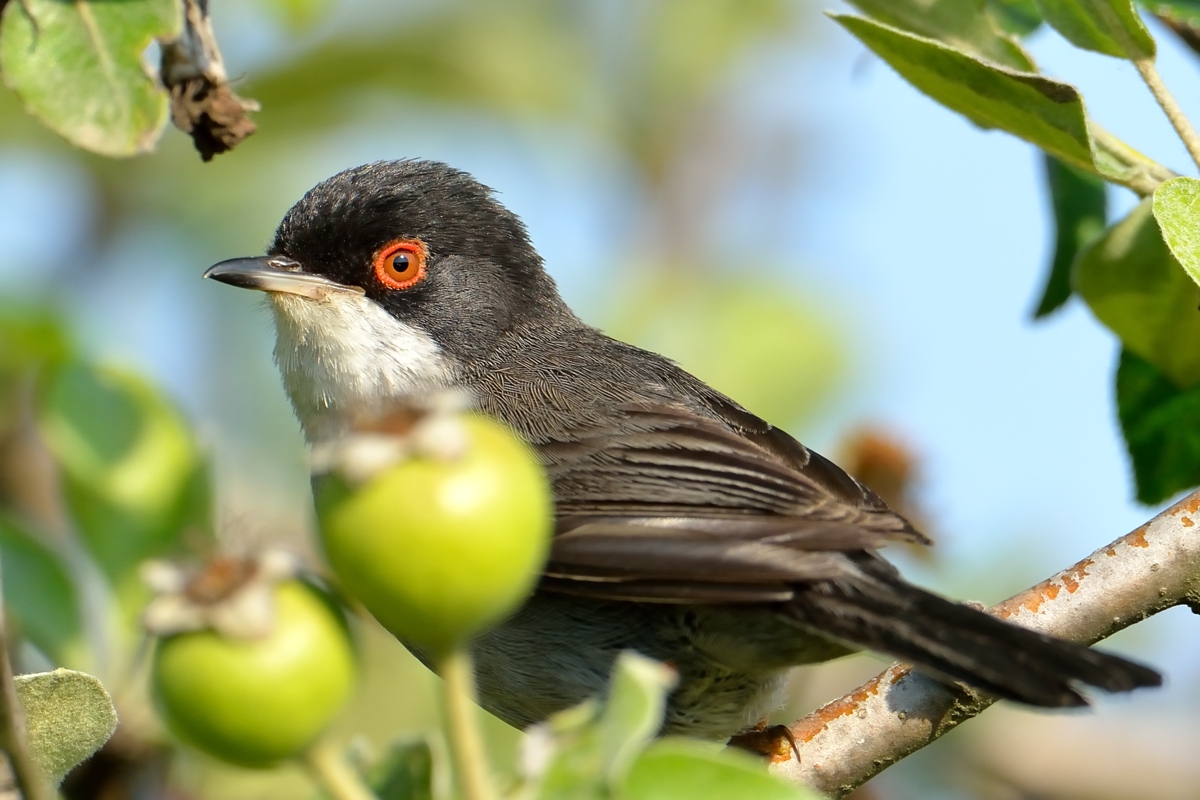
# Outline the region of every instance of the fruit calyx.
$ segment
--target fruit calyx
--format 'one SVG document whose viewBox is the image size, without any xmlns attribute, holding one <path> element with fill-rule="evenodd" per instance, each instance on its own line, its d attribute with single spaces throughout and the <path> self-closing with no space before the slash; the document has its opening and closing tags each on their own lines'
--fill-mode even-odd
<svg viewBox="0 0 1200 800">
<path fill-rule="evenodd" d="M 150 634 L 160 636 L 209 629 L 234 639 L 260 639 L 269 634 L 275 622 L 274 591 L 277 584 L 295 577 L 300 572 L 301 562 L 295 555 L 279 549 L 267 549 L 255 554 L 240 557 L 220 552 L 198 567 L 190 567 L 160 560 L 146 562 L 141 569 L 142 580 L 155 594 L 142 615 L 143 628 Z"/>
</svg>

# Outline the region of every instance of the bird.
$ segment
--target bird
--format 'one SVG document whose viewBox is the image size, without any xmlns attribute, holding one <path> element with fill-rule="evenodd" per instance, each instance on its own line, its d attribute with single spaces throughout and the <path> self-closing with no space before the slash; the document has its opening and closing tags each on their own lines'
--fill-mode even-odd
<svg viewBox="0 0 1200 800">
<path fill-rule="evenodd" d="M 662 733 L 721 740 L 752 728 L 779 706 L 789 669 L 865 649 L 907 661 L 936 678 L 1037 707 L 1086 705 L 1082 684 L 1117 693 L 1161 684 L 1159 672 L 1138 663 L 1026 629 L 910 584 L 878 551 L 889 542 L 930 543 L 923 534 L 843 469 L 660 355 L 615 340 L 578 318 L 561 298 L 522 221 L 471 175 L 439 162 L 411 159 L 377 162 L 345 170 L 310 189 L 284 216 L 265 255 L 227 260 L 208 268 L 205 278 L 266 293 L 276 332 L 274 359 L 304 435 L 312 446 L 339 440 L 360 420 L 403 400 L 447 391 L 466 392 L 480 411 L 506 423 L 534 449 L 551 482 L 556 520 L 549 558 L 532 596 L 515 614 L 473 642 L 480 705 L 521 729 L 604 692 L 617 654 L 630 649 L 672 665 L 679 677 L 665 709 Z M 405 644 L 432 667 L 429 654 Z"/>
</svg>

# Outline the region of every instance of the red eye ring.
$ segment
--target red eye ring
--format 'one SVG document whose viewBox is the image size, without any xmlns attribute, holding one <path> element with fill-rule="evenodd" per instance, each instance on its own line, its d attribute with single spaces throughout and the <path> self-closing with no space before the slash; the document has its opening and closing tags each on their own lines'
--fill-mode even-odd
<svg viewBox="0 0 1200 800">
<path fill-rule="evenodd" d="M 373 258 L 374 272 L 378 281 L 387 288 L 395 290 L 404 290 L 410 288 L 423 280 L 426 274 L 427 248 L 419 239 L 403 239 L 391 242 L 379 250 Z"/>
</svg>

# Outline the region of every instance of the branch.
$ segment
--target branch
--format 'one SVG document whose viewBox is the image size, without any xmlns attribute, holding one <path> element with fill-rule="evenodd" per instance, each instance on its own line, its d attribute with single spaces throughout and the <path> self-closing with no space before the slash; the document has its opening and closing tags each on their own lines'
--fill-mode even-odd
<svg viewBox="0 0 1200 800">
<path fill-rule="evenodd" d="M 1200 614 L 1200 495 L 1199 489 L 1131 533 L 1041 583 L 989 609 L 990 613 L 1036 630 L 1090 645 L 1169 607 L 1186 603 Z M 996 700 L 963 687 L 946 685 L 898 663 L 852 692 L 788 726 L 797 746 L 771 765 L 772 772 L 839 798 L 898 760 L 918 750 L 993 704 Z"/>
</svg>

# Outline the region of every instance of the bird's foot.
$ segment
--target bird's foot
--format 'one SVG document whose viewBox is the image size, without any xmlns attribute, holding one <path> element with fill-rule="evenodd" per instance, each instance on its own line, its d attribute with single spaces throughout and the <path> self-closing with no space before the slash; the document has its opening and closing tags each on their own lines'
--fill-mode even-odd
<svg viewBox="0 0 1200 800">
<path fill-rule="evenodd" d="M 765 721 L 752 728 L 733 735 L 728 741 L 727 746 L 735 747 L 764 757 L 774 763 L 788 760 L 793 757 L 799 762 L 800 756 L 794 735 L 786 725 L 767 725 Z"/>
</svg>

